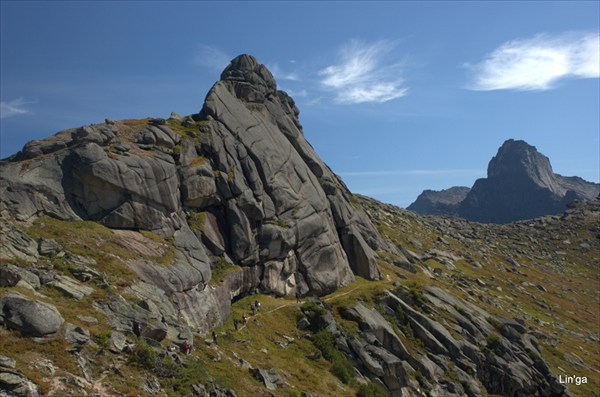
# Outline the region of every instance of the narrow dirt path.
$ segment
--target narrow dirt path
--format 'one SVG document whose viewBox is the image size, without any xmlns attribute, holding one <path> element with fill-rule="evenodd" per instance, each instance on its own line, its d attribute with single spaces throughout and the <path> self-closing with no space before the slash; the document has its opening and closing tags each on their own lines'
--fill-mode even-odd
<svg viewBox="0 0 600 397">
<path fill-rule="evenodd" d="M 327 302 L 335 298 L 341 297 L 349 294 L 359 288 L 358 286 L 357 286 L 346 292 L 342 293 L 336 295 L 335 293 L 331 296 L 323 300 Z"/>
<path fill-rule="evenodd" d="M 257 313 L 248 317 L 248 322 L 251 319 L 255 319 L 263 314 L 269 314 L 279 310 L 285 307 L 294 306 L 301 306 L 306 302 L 303 300 L 299 301 L 291 302 L 282 304 L 270 310 L 263 312 L 258 311 Z M 335 293 L 327 298 L 322 300 L 327 302 L 327 301 L 347 295 L 353 292 L 360 287 L 356 286 L 350 290 L 343 293 Z M 244 329 L 247 324 L 243 324 L 238 327 L 238 331 Z"/>
</svg>

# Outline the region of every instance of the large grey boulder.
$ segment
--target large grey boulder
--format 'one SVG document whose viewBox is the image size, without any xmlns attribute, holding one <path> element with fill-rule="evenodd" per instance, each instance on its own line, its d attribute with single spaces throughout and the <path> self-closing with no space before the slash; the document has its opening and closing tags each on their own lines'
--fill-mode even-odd
<svg viewBox="0 0 600 397">
<path fill-rule="evenodd" d="M 97 143 L 87 143 L 72 150 L 64 165 L 68 169 L 65 176 L 67 181 L 65 192 L 68 199 L 72 200 L 72 205 L 84 218 L 98 221 L 109 227 L 128 229 L 142 229 L 162 231 L 174 230 L 175 226 L 170 214 L 180 209 L 179 192 L 179 185 L 175 163 L 172 157 L 160 155 L 150 156 L 135 155 L 123 156 L 110 156 Z"/>
<path fill-rule="evenodd" d="M 60 328 L 64 321 L 57 308 L 50 304 L 32 300 L 20 295 L 14 294 L 0 298 L 0 323 L 9 328 L 20 330 L 24 335 L 33 336 L 43 336 L 56 333 Z"/>
</svg>

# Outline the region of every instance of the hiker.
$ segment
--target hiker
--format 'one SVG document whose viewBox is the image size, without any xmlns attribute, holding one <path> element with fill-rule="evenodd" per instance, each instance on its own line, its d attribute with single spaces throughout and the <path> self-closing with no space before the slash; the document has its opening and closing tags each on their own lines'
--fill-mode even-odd
<svg viewBox="0 0 600 397">
<path fill-rule="evenodd" d="M 235 330 L 237 331 L 238 329 L 239 323 L 238 319 L 234 319 L 233 323 L 234 325 Z"/>
<path fill-rule="evenodd" d="M 256 307 L 255 303 L 251 303 L 250 308 L 253 315 L 254 315 L 256 310 Z"/>
<path fill-rule="evenodd" d="M 182 350 L 185 355 L 189 355 L 191 350 L 190 344 L 189 344 L 187 340 L 184 340 L 182 344 Z"/>
<path fill-rule="evenodd" d="M 140 324 L 138 322 L 134 322 L 133 327 L 133 331 L 136 336 L 140 336 L 141 334 Z"/>
<path fill-rule="evenodd" d="M 217 344 L 217 335 L 215 331 L 212 331 L 212 336 L 214 344 Z"/>
<path fill-rule="evenodd" d="M 259 311 L 260 307 L 260 303 L 257 299 L 254 303 L 254 305 L 256 309 L 257 313 Z"/>
<path fill-rule="evenodd" d="M 297 303 L 301 303 L 300 295 L 301 295 L 299 291 L 296 291 L 296 301 Z"/>
<path fill-rule="evenodd" d="M 243 325 L 246 325 L 247 323 L 247 318 L 245 314 L 245 312 L 242 316 L 242 321 Z"/>
</svg>

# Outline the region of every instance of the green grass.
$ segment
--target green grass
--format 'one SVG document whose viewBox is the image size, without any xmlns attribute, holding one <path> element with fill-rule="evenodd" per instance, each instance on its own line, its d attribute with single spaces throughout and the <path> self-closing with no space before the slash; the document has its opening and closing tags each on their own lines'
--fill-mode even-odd
<svg viewBox="0 0 600 397">
<path fill-rule="evenodd" d="M 192 211 L 187 214 L 187 220 L 188 224 L 193 231 L 203 231 L 205 226 L 206 218 L 206 213 L 204 212 L 198 212 Z"/>
<path fill-rule="evenodd" d="M 78 221 L 72 222 L 59 220 L 54 218 L 44 216 L 35 220 L 32 226 L 25 231 L 33 238 L 37 239 L 41 237 L 49 239 L 53 239 L 73 253 L 94 259 L 97 263 L 97 269 L 104 273 L 115 284 L 127 285 L 134 281 L 138 277 L 123 262 L 123 260 L 136 258 L 138 256 L 128 248 L 120 243 L 120 238 L 109 229 L 97 223 L 90 221 Z M 55 262 L 66 271 L 66 265 L 59 260 Z"/>
<path fill-rule="evenodd" d="M 219 258 L 217 264 L 211 270 L 211 276 L 210 285 L 219 285 L 225 281 L 228 275 L 232 272 L 236 271 L 241 270 L 240 266 L 230 264 L 223 258 Z"/>
<path fill-rule="evenodd" d="M 324 358 L 332 363 L 331 370 L 332 373 L 345 384 L 349 384 L 354 378 L 354 370 L 352 365 L 346 356 L 337 349 L 333 336 L 328 331 L 320 331 L 314 335 L 313 343 L 319 350 Z"/>
<path fill-rule="evenodd" d="M 376 384 L 370 382 L 368 383 L 360 386 L 356 396 L 359 397 L 386 397 L 387 393 Z"/>
</svg>

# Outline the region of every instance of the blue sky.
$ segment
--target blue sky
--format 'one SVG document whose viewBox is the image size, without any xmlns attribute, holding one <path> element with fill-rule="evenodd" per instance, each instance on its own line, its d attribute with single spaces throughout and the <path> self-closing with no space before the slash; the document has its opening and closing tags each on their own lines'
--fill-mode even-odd
<svg viewBox="0 0 600 397">
<path fill-rule="evenodd" d="M 550 158 L 555 172 L 600 181 L 600 119 L 599 50 L 600 10 L 598 1 L 412 2 L 55 2 L 2 1 L 1 8 L 0 129 L 0 158 L 18 151 L 28 140 L 39 139 L 59 131 L 112 118 L 167 117 L 172 110 L 184 115 L 199 112 L 206 94 L 230 59 L 241 53 L 252 54 L 275 74 L 279 88 L 289 92 L 297 102 L 306 137 L 329 166 L 344 179 L 350 190 L 405 207 L 425 188 L 442 189 L 457 185 L 471 186 L 475 179 L 485 176 L 487 164 L 505 139 L 524 139 Z"/>
</svg>

